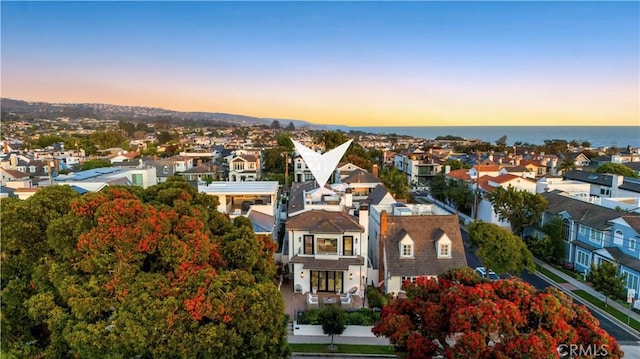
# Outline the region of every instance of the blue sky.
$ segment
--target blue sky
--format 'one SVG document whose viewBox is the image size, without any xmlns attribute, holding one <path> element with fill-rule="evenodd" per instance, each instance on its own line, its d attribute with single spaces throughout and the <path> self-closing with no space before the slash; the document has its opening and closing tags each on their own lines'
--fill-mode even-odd
<svg viewBox="0 0 640 359">
<path fill-rule="evenodd" d="M 55 102 L 94 102 L 162 107 L 175 110 L 228 112 L 253 116 L 302 119 L 318 123 L 338 123 L 354 125 L 529 125 L 533 124 L 640 125 L 640 47 L 640 2 L 96 2 L 1 2 L 2 77 L 2 97 Z"/>
</svg>

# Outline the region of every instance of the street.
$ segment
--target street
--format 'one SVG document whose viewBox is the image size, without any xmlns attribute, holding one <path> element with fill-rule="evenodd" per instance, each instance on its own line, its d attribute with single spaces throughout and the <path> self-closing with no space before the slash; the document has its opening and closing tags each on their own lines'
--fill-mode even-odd
<svg viewBox="0 0 640 359">
<path fill-rule="evenodd" d="M 589 309 L 592 314 L 600 323 L 600 327 L 615 338 L 619 344 L 630 344 L 637 345 L 637 339 L 632 335 L 614 323 L 613 321 L 602 315 Z M 465 248 L 466 257 L 468 266 L 472 268 L 475 268 L 482 265 L 478 257 L 476 256 L 474 251 L 469 249 L 468 238 L 468 233 L 463 229 L 461 229 L 462 236 Z M 532 285 L 539 290 L 542 290 L 552 285 L 535 274 L 524 272 L 519 276 L 522 280 Z"/>
</svg>

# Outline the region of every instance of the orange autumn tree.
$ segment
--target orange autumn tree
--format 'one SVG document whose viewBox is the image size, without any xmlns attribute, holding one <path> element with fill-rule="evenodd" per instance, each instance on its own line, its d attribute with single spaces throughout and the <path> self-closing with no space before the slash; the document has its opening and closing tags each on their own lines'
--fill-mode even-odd
<svg viewBox="0 0 640 359">
<path fill-rule="evenodd" d="M 101 192 L 88 194 L 72 202 L 69 213 L 51 222 L 46 232 L 51 253 L 40 259 L 34 282 L 37 292 L 24 302 L 31 317 L 42 324 L 42 341 L 33 354 L 45 357 L 139 357 L 143 358 L 180 357 L 207 357 L 232 358 L 253 357 L 280 358 L 288 355 L 283 301 L 274 282 L 276 269 L 272 259 L 273 243 L 254 234 L 250 222 L 242 220 L 232 221 L 216 211 L 217 199 L 200 193 L 184 180 L 176 178 L 143 191 L 115 186 Z"/>
<path fill-rule="evenodd" d="M 623 354 L 614 338 L 599 327 L 597 321 L 584 306 L 574 304 L 570 298 L 554 288 L 538 291 L 528 284 L 515 279 L 490 282 L 483 281 L 469 269 L 449 271 L 437 279 L 420 278 L 415 284 L 405 283 L 406 298 L 398 299 L 383 308 L 381 321 L 372 329 L 376 335 L 388 337 L 402 358 L 430 358 L 436 356 L 447 358 L 503 358 L 507 359 L 530 358 L 558 358 L 557 349 L 560 344 L 590 346 L 608 354 L 608 358 L 621 358 Z"/>
</svg>

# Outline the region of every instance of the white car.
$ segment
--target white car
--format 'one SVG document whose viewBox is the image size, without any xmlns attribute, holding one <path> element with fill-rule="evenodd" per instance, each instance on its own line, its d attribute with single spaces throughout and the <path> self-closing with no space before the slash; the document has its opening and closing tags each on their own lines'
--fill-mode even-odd
<svg viewBox="0 0 640 359">
<path fill-rule="evenodd" d="M 496 273 L 489 269 L 488 272 L 488 276 L 487 273 L 487 269 L 483 267 L 476 267 L 474 271 L 480 275 L 480 277 L 487 279 L 491 281 L 496 281 L 501 279 Z"/>
</svg>

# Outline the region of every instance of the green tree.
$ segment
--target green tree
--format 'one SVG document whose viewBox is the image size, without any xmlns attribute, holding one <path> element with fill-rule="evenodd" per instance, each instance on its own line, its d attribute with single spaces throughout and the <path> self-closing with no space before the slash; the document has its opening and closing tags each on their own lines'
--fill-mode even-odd
<svg viewBox="0 0 640 359">
<path fill-rule="evenodd" d="M 609 297 L 615 299 L 624 298 L 625 296 L 624 289 L 625 291 L 626 276 L 623 272 L 622 276 L 618 276 L 618 270 L 616 265 L 607 261 L 603 261 L 599 267 L 592 264 L 586 279 L 592 284 L 593 288 L 605 295 L 605 307 L 607 307 Z"/>
<path fill-rule="evenodd" d="M 596 169 L 596 173 L 603 173 L 620 175 L 625 177 L 638 178 L 638 176 L 636 172 L 623 164 L 615 163 L 607 163 L 602 165 Z"/>
<path fill-rule="evenodd" d="M 543 238 L 542 245 L 545 250 L 546 257 L 558 262 L 565 259 L 565 243 L 567 240 L 563 227 L 562 219 L 559 217 L 555 217 L 548 222 L 543 226 L 542 231 L 548 235 Z"/>
<path fill-rule="evenodd" d="M 109 131 L 101 131 L 92 133 L 90 136 L 91 141 L 97 145 L 99 149 L 103 150 L 109 148 L 115 148 L 120 147 L 124 149 L 129 149 L 129 140 L 120 133 L 121 132 L 107 130 Z"/>
<path fill-rule="evenodd" d="M 561 173 L 567 171 L 574 170 L 578 167 L 577 166 L 575 162 L 575 159 L 571 158 L 565 157 L 557 167 L 557 171 Z"/>
<path fill-rule="evenodd" d="M 108 167 L 112 167 L 112 166 L 111 162 L 107 159 L 98 159 L 94 160 L 89 160 L 84 162 L 81 166 L 81 170 L 83 171 L 97 168 Z"/>
<path fill-rule="evenodd" d="M 70 186 L 51 186 L 40 189 L 31 197 L 26 200 L 11 198 L 1 200 L 2 210 L 0 214 L 2 225 L 2 256 L 1 287 L 2 298 L 1 305 L 3 335 L 1 336 L 2 352 L 17 357 L 35 357 L 42 341 L 47 339 L 45 331 L 47 326 L 31 317 L 25 302 L 44 288 L 36 285 L 35 279 L 39 274 L 41 259 L 49 253 L 50 248 L 47 242 L 47 230 L 50 224 L 65 215 L 70 209 L 70 203 L 79 196 Z M 72 227 L 66 227 L 65 231 L 71 231 Z M 35 341 L 36 345 L 26 345 Z"/>
<path fill-rule="evenodd" d="M 494 224 L 476 221 L 469 226 L 469 237 L 471 245 L 477 249 L 477 254 L 486 268 L 489 268 L 500 274 L 511 272 L 521 273 L 524 270 L 532 271 L 535 267 L 533 260 L 533 256 L 524 243 L 521 238 L 511 233 L 507 230 Z"/>
<path fill-rule="evenodd" d="M 279 133 L 277 137 L 277 142 L 278 146 L 286 148 L 289 152 L 293 151 L 294 147 L 293 143 L 291 139 L 291 135 L 287 133 Z"/>
<path fill-rule="evenodd" d="M 167 131 L 163 131 L 159 133 L 158 133 L 156 137 L 158 144 L 165 144 L 170 141 L 174 139 L 174 136 L 168 132 Z"/>
<path fill-rule="evenodd" d="M 246 220 L 231 222 L 216 210 L 217 198 L 200 193 L 181 178 L 171 178 L 167 182 L 144 190 L 117 186 L 67 201 L 47 201 L 48 205 L 60 207 L 63 211 L 40 227 L 39 234 L 46 227 L 46 240 L 39 236 L 40 249 L 28 261 L 33 273 L 24 285 L 15 280 L 24 280 L 13 275 L 6 285 L 29 294 L 10 302 L 25 309 L 23 315 L 33 323 L 22 330 L 25 335 L 2 336 L 3 350 L 9 357 L 42 357 L 61 358 L 84 357 L 162 357 L 279 358 L 288 356 L 283 301 L 273 280 L 276 270 L 272 257 L 275 246 L 272 240 L 254 235 Z M 3 325 L 13 328 L 23 324 L 11 318 L 8 322 L 3 308 Z M 15 233 L 34 232 L 26 228 L 8 228 Z M 23 251 L 5 256 L 14 262 Z M 14 222 L 5 222 L 3 207 L 3 232 Z M 3 306 L 6 294 L 3 288 Z"/>
<path fill-rule="evenodd" d="M 461 161 L 456 159 L 457 160 L 448 160 L 444 162 L 442 168 L 442 172 L 446 171 L 446 166 L 449 166 L 450 171 L 461 169 L 468 169 L 472 168 L 472 166 Z"/>
<path fill-rule="evenodd" d="M 295 124 L 294 126 L 293 122 L 289 122 L 289 123 L 285 129 L 288 131 L 295 131 Z"/>
<path fill-rule="evenodd" d="M 395 198 L 400 199 L 409 199 L 409 187 L 407 183 L 406 175 L 401 172 L 395 168 L 389 168 L 391 169 L 382 170 L 380 174 L 380 178 L 389 191 Z"/>
<path fill-rule="evenodd" d="M 274 120 L 271 125 L 271 128 L 274 129 L 279 129 L 281 128 L 280 124 L 278 120 Z"/>
<path fill-rule="evenodd" d="M 320 326 L 322 324 L 323 333 L 327 335 L 331 336 L 331 342 L 330 346 L 331 350 L 335 350 L 334 341 L 334 336 L 342 334 L 346 328 L 346 321 L 347 317 L 345 311 L 335 305 L 326 306 L 321 312 L 320 310 L 318 317 Z"/>
<path fill-rule="evenodd" d="M 493 205 L 494 211 L 500 220 L 508 220 L 514 233 L 521 234 L 525 227 L 538 223 L 544 211 L 548 205 L 546 199 L 539 194 L 521 190 L 509 185 L 507 189 L 499 187 L 494 191 L 489 193 L 487 196 L 489 200 Z"/>
</svg>

